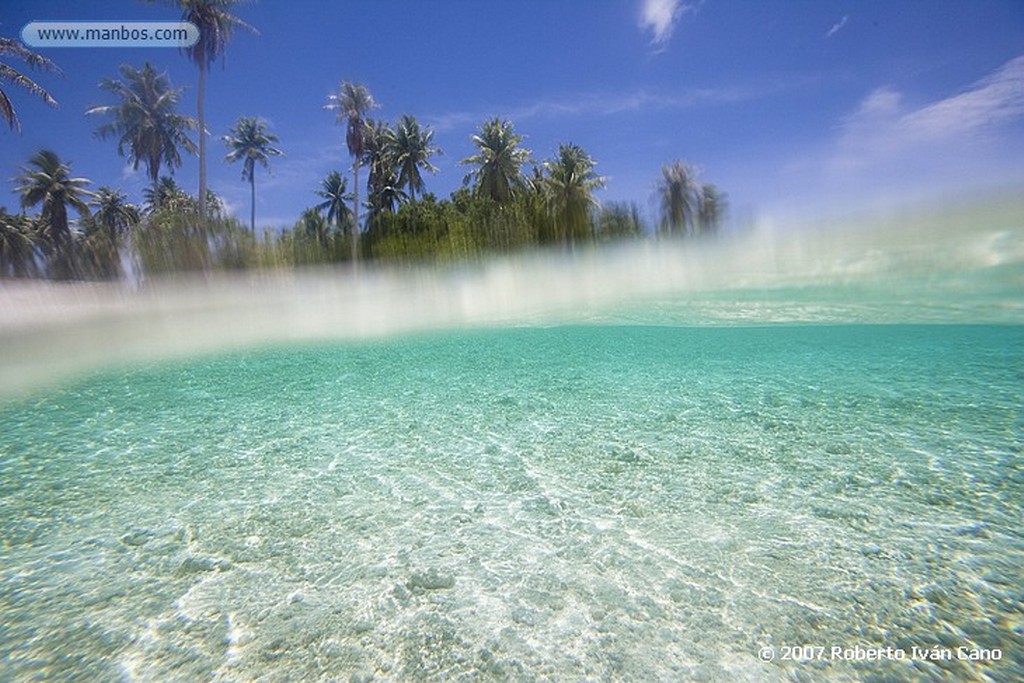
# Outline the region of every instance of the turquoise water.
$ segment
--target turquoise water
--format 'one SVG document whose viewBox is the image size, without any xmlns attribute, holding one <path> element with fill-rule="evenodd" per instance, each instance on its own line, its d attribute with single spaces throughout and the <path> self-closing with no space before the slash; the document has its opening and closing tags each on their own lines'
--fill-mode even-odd
<svg viewBox="0 0 1024 683">
<path fill-rule="evenodd" d="M 1024 676 L 1023 535 L 1024 327 L 1017 325 L 779 325 L 724 327 L 577 324 L 425 333 L 372 341 L 292 345 L 111 370 L 0 406 L 0 677 L 11 680 L 653 680 L 761 681 L 1019 680 Z M 912 647 L 953 653 L 960 646 L 1001 652 L 1001 660 L 911 660 Z M 865 662 L 829 656 L 831 648 L 901 648 L 909 658 Z M 784 661 L 787 646 L 824 646 L 825 653 Z"/>
<path fill-rule="evenodd" d="M 1024 204 L 1013 198 L 788 231 L 761 230 L 708 242 L 647 243 L 562 256 L 542 254 L 432 270 L 252 274 L 119 288 L 0 283 L 0 675 L 2 681 L 838 681 L 1020 681 L 1024 672 Z"/>
</svg>

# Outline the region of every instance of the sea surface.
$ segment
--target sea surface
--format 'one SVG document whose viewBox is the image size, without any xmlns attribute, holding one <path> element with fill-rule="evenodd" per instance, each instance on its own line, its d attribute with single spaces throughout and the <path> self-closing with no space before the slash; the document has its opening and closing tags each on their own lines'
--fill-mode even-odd
<svg viewBox="0 0 1024 683">
<path fill-rule="evenodd" d="M 773 252 L 773 269 L 673 278 L 654 268 L 648 251 L 580 267 L 579 259 L 442 276 L 442 284 L 416 276 L 412 300 L 444 303 L 442 317 L 395 305 L 410 280 L 396 277 L 353 302 L 299 282 L 268 304 L 264 288 L 247 304 L 231 297 L 208 310 L 143 294 L 85 321 L 6 323 L 8 385 L 0 405 L 0 680 L 51 681 L 419 681 L 1020 681 L 1024 676 L 1024 290 L 1020 212 L 1003 220 L 984 213 L 964 231 L 938 230 L 941 248 L 922 249 L 917 236 L 879 250 L 866 238 Z M 375 311 L 371 334 L 328 334 L 314 322 L 292 341 L 258 326 L 238 308 L 310 314 L 322 314 Z M 598 289 L 604 271 L 620 296 L 551 294 L 556 310 L 521 297 L 538 282 Z M 657 251 L 659 268 L 704 262 L 701 253 Z M 142 351 L 176 333 L 198 341 L 167 345 L 156 358 Z M 47 364 L 63 368 L 34 390 L 24 388 Z M 478 320 L 479 292 L 503 318 Z M 64 358 L 77 343 L 84 368 L 72 374 Z M 630 267 L 672 286 L 638 286 Z M 717 251 L 718 262 L 736 263 L 742 244 Z M 412 311 L 431 323 L 406 327 Z"/>
</svg>

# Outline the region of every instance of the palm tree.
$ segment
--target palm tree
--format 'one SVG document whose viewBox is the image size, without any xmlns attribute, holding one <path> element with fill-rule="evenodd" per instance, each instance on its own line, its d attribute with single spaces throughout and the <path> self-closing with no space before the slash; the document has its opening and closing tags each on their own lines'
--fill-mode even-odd
<svg viewBox="0 0 1024 683">
<path fill-rule="evenodd" d="M 104 230 L 110 242 L 116 246 L 120 241 L 140 219 L 139 210 L 132 204 L 127 201 L 127 195 L 122 191 L 103 186 L 96 191 L 90 204 L 95 209 L 93 216 L 98 226 Z"/>
<path fill-rule="evenodd" d="M 9 55 L 19 58 L 31 67 L 54 73 L 61 74 L 60 69 L 50 60 L 26 48 L 18 41 L 8 38 L 0 38 L 0 57 Z M 17 70 L 4 62 L 0 62 L 0 83 L 7 82 L 22 88 L 41 99 L 50 106 L 56 107 L 57 103 L 45 89 Z M 13 105 L 5 91 L 0 87 L 0 115 L 5 119 L 12 130 L 21 131 L 20 123 Z"/>
<path fill-rule="evenodd" d="M 230 13 L 231 9 L 244 0 L 164 0 L 169 4 L 180 7 L 182 11 L 181 20 L 195 24 L 199 31 L 199 40 L 185 51 L 191 61 L 196 64 L 199 70 L 197 97 L 197 113 L 199 136 L 199 170 L 198 209 L 200 218 L 205 219 L 207 214 L 206 131 L 204 106 L 206 75 L 211 64 L 223 54 L 235 28 L 243 28 L 258 36 L 258 31 L 252 26 Z"/>
<path fill-rule="evenodd" d="M 484 123 L 479 134 L 471 136 L 473 141 L 479 149 L 478 153 L 463 160 L 459 163 L 479 166 L 464 178 L 464 184 L 468 184 L 471 178 L 475 178 L 474 190 L 477 194 L 488 197 L 500 203 L 506 203 L 527 185 L 522 173 L 521 167 L 528 162 L 531 154 L 530 150 L 519 147 L 523 137 L 514 133 L 511 121 L 494 118 Z"/>
<path fill-rule="evenodd" d="M 714 184 L 703 184 L 700 190 L 698 200 L 698 222 L 701 234 L 712 234 L 718 231 L 727 207 L 727 195 L 720 191 Z"/>
<path fill-rule="evenodd" d="M 317 195 L 326 200 L 315 206 L 314 210 L 319 213 L 326 212 L 327 222 L 336 229 L 341 229 L 351 216 L 351 212 L 345 202 L 352 200 L 352 194 L 347 192 L 347 180 L 337 171 L 331 171 L 321 183 L 321 189 L 315 191 Z"/>
<path fill-rule="evenodd" d="M 378 106 L 366 86 L 345 81 L 340 84 L 339 93 L 329 95 L 326 109 L 337 111 L 336 123 L 347 121 L 346 141 L 349 152 L 353 159 L 354 186 L 353 193 L 353 207 L 354 213 L 352 249 L 352 259 L 354 263 L 358 261 L 358 245 L 360 228 L 359 217 L 359 169 L 364 157 L 369 132 L 365 117 L 368 112 Z"/>
<path fill-rule="evenodd" d="M 670 233 L 685 233 L 691 229 L 698 206 L 697 189 L 697 171 L 683 160 L 677 160 L 670 164 L 662 167 L 662 178 L 659 183 L 657 192 L 661 202 L 663 227 Z"/>
<path fill-rule="evenodd" d="M 327 250 L 329 233 L 328 235 L 329 224 L 316 208 L 310 209 L 308 208 L 303 211 L 300 218 L 298 227 L 304 235 L 314 237 L 322 249 Z"/>
<path fill-rule="evenodd" d="M 271 145 L 278 140 L 277 136 L 267 131 L 264 123 L 259 118 L 239 117 L 235 127 L 223 139 L 230 150 L 225 158 L 229 163 L 244 159 L 242 178 L 250 182 L 251 190 L 251 230 L 255 235 L 255 165 L 258 160 L 264 168 L 269 168 L 269 156 L 283 156 L 282 151 Z"/>
<path fill-rule="evenodd" d="M 605 186 L 606 179 L 597 175 L 594 171 L 595 162 L 580 146 L 573 144 L 561 144 L 557 156 L 543 164 L 547 174 L 542 180 L 542 184 L 547 203 L 563 243 L 573 243 L 576 236 L 581 236 L 587 232 L 591 207 L 596 206 L 597 202 L 593 195 L 594 191 Z"/>
<path fill-rule="evenodd" d="M 42 204 L 40 217 L 48 238 L 57 252 L 56 268 L 58 277 L 71 277 L 75 271 L 71 245 L 72 241 L 68 217 L 68 207 L 75 209 L 83 216 L 88 215 L 88 201 L 93 194 L 85 188 L 92 182 L 88 179 L 71 177 L 69 165 L 62 162 L 54 151 L 44 149 L 36 153 L 22 170 L 22 174 L 14 180 L 19 183 L 15 190 L 20 196 L 23 209 Z"/>
<path fill-rule="evenodd" d="M 383 213 L 393 213 L 397 205 L 407 200 L 408 196 L 400 189 L 397 165 L 397 144 L 396 131 L 383 121 L 375 121 L 367 119 L 368 134 L 364 156 L 364 162 L 369 168 L 368 188 L 369 194 L 367 204 L 369 211 L 368 220 L 374 220 Z"/>
<path fill-rule="evenodd" d="M 129 236 L 130 232 L 140 221 L 139 209 L 127 201 L 127 197 L 122 191 L 103 186 L 96 191 L 90 204 L 94 209 L 91 224 L 92 229 L 88 231 L 84 243 L 86 250 L 92 257 L 94 270 L 104 276 L 117 277 L 120 272 L 120 250 L 125 237 Z"/>
<path fill-rule="evenodd" d="M 194 119 L 175 112 L 181 90 L 172 89 L 166 74 L 159 74 L 148 61 L 140 71 L 129 65 L 122 65 L 119 69 L 124 81 L 104 78 L 99 87 L 118 96 L 121 101 L 115 105 L 103 105 L 91 107 L 85 113 L 111 116 L 111 120 L 97 128 L 96 134 L 99 139 L 118 136 L 118 155 L 127 157 L 136 171 L 141 163 L 145 164 L 153 188 L 155 207 L 159 207 L 160 194 L 157 189 L 162 164 L 166 164 L 172 172 L 181 165 L 180 148 L 193 155 L 197 149 L 186 133 L 197 129 L 198 125 Z"/>
<path fill-rule="evenodd" d="M 0 277 L 11 275 L 18 277 L 26 277 L 34 264 L 35 249 L 37 244 L 37 236 L 34 231 L 31 219 L 23 215 L 14 215 L 7 213 L 6 209 L 0 206 Z"/>
<path fill-rule="evenodd" d="M 183 211 L 194 210 L 195 200 L 182 189 L 171 176 L 161 176 L 156 187 L 147 188 L 143 190 L 143 213 L 151 215 L 161 208 L 177 211 Z"/>
<path fill-rule="evenodd" d="M 435 174 L 439 170 L 429 162 L 430 156 L 441 153 L 439 149 L 433 146 L 433 131 L 421 128 L 415 117 L 405 114 L 398 123 L 394 137 L 394 162 L 398 169 L 398 181 L 397 186 L 401 188 L 408 187 L 411 199 L 415 202 L 416 191 L 422 191 L 424 186 L 420 172 L 421 168 Z"/>
<path fill-rule="evenodd" d="M 640 236 L 643 231 L 641 214 L 639 206 L 634 203 L 614 202 L 601 207 L 597 228 L 597 236 L 602 241 L 620 240 L 624 238 Z"/>
</svg>

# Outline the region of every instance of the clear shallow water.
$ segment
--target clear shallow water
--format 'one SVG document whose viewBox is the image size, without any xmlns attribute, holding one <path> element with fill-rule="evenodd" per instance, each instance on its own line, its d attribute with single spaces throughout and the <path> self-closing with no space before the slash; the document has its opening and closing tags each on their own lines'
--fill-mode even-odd
<svg viewBox="0 0 1024 683">
<path fill-rule="evenodd" d="M 707 327 L 584 325 L 472 331 L 242 353 L 110 373 L 0 407 L 0 660 L 11 679 L 262 680 L 310 679 L 455 680 L 1018 680 L 1024 675 L 1023 536 L 1024 326 L 882 325 Z M 1001 661 L 762 662 L 757 652 L 770 644 L 779 656 L 786 645 L 1000 648 Z"/>
</svg>

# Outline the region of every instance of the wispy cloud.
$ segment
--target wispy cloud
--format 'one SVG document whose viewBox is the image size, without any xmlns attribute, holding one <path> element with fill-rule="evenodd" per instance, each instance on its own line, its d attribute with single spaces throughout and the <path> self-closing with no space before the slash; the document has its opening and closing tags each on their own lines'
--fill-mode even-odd
<svg viewBox="0 0 1024 683">
<path fill-rule="evenodd" d="M 829 38 L 834 35 L 845 26 L 848 20 L 848 15 L 844 15 L 839 22 L 835 23 L 828 31 L 824 37 Z"/>
<path fill-rule="evenodd" d="M 684 109 L 754 100 L 800 85 L 800 82 L 781 80 L 777 82 L 709 88 L 698 88 L 674 92 L 661 92 L 639 89 L 626 92 L 592 92 L 574 93 L 562 98 L 545 99 L 530 103 L 491 107 L 487 109 L 457 111 L 424 117 L 424 121 L 436 130 L 442 132 L 457 128 L 475 126 L 485 119 L 498 114 L 517 122 L 537 118 L 577 117 L 582 116 L 609 116 L 623 113 L 672 109 Z"/>
<path fill-rule="evenodd" d="M 645 31 L 650 31 L 652 35 L 651 44 L 660 51 L 665 49 L 680 18 L 688 11 L 693 11 L 693 6 L 684 4 L 681 0 L 643 0 L 640 21 L 640 28 Z"/>
<path fill-rule="evenodd" d="M 1006 64 L 988 77 L 978 82 L 965 92 L 909 113 L 902 118 L 901 124 L 922 139 L 961 134 L 984 129 L 990 126 L 1020 117 L 1024 112 L 1024 56 L 1019 56 Z"/>
<path fill-rule="evenodd" d="M 910 95 L 891 87 L 879 87 L 867 94 L 836 126 L 831 136 L 778 166 L 780 172 L 758 189 L 768 207 L 783 213 L 796 198 L 806 198 L 806 203 L 853 208 L 872 202 L 900 202 L 912 199 L 931 199 L 946 193 L 1003 186 L 1024 179 L 1020 159 L 1024 153 L 1024 54 L 1008 62 L 955 94 L 917 104 Z"/>
<path fill-rule="evenodd" d="M 854 112 L 844 118 L 840 125 L 839 155 L 836 164 L 850 166 L 861 165 L 930 145 L 951 141 L 961 141 L 987 133 L 1002 123 L 1024 116 L 1024 56 L 1019 56 L 958 94 L 914 109 L 905 106 L 902 94 L 888 87 L 880 87 L 865 97 Z"/>
</svg>

